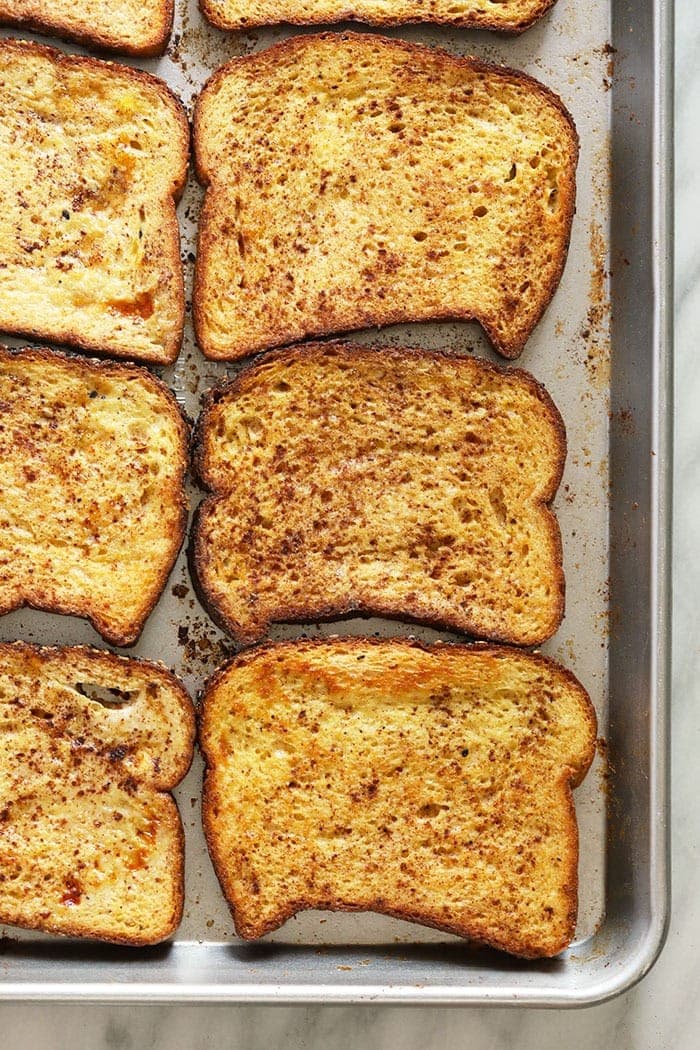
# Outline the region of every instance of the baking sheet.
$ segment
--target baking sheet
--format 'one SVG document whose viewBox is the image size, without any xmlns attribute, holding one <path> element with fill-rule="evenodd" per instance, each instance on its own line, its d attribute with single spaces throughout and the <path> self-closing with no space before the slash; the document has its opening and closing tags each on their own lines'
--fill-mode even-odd
<svg viewBox="0 0 700 1050">
<path fill-rule="evenodd" d="M 570 452 L 555 506 L 562 532 L 567 590 L 567 614 L 558 634 L 542 649 L 572 669 L 589 691 L 598 713 L 601 744 L 594 766 L 576 796 L 581 841 L 579 922 L 575 941 L 564 961 L 522 966 L 495 953 L 467 951 L 454 937 L 380 916 L 304 912 L 264 940 L 281 948 L 237 948 L 230 917 L 206 853 L 200 823 L 201 762 L 199 756 L 177 793 L 187 837 L 186 913 L 174 947 L 139 954 L 139 966 L 122 967 L 112 949 L 74 948 L 38 935 L 0 928 L 10 938 L 0 962 L 17 995 L 78 995 L 72 961 L 103 960 L 108 987 L 89 992 L 81 975 L 82 993 L 103 997 L 154 997 L 152 981 L 159 987 L 155 997 L 254 998 L 392 998 L 392 989 L 409 987 L 413 962 L 424 979 L 408 999 L 451 1000 L 444 992 L 447 977 L 458 1001 L 503 1001 L 583 1001 L 592 976 L 577 981 L 579 967 L 604 959 L 611 926 L 606 917 L 606 856 L 620 816 L 613 807 L 613 828 L 606 828 L 606 803 L 612 786 L 607 764 L 609 726 L 610 642 L 614 651 L 627 609 L 612 594 L 621 552 L 611 546 L 610 498 L 617 480 L 610 459 L 610 432 L 633 441 L 654 423 L 655 400 L 620 402 L 611 383 L 611 276 L 619 265 L 650 271 L 648 259 L 611 260 L 611 236 L 618 216 L 610 185 L 614 120 L 620 119 L 615 65 L 626 58 L 613 43 L 611 0 L 560 0 L 548 17 L 517 39 L 464 31 L 403 27 L 386 33 L 523 68 L 559 93 L 575 119 L 581 141 L 577 203 L 568 262 L 558 292 L 517 363 L 546 385 L 565 418 Z M 210 673 L 233 649 L 198 605 L 189 580 L 183 552 L 133 654 L 162 660 L 182 677 L 194 697 Z M 134 63 L 166 79 L 188 108 L 211 72 L 230 57 L 260 49 L 299 30 L 282 28 L 226 35 L 206 25 L 194 2 L 177 11 L 173 38 L 165 58 Z M 189 303 L 201 191 L 191 174 L 179 211 L 188 293 L 188 321 L 182 354 L 175 366 L 160 371 L 189 416 L 197 417 L 203 392 L 236 367 L 205 361 L 194 344 Z M 477 325 L 467 324 L 402 325 L 352 336 L 365 343 L 445 347 L 497 360 Z M 105 644 L 85 622 L 24 610 L 0 618 L 0 640 L 22 639 L 47 644 Z M 272 638 L 325 634 L 409 634 L 422 639 L 458 637 L 396 622 L 357 618 L 343 623 L 272 628 Z M 652 5 L 627 3 L 632 48 Z M 656 344 L 638 348 L 647 370 L 642 392 L 650 394 Z M 639 474 L 640 499 L 630 500 L 643 510 L 648 499 L 649 479 Z M 635 612 L 647 627 L 660 610 L 650 603 Z M 658 324 L 658 295 L 642 308 Z M 650 518 L 624 527 L 651 535 Z M 639 700 L 639 717 L 649 721 L 648 697 Z M 635 463 L 629 458 L 621 474 L 627 479 Z M 191 489 L 192 507 L 202 495 Z M 46 974 L 57 984 L 49 993 Z M 558 981 L 568 991 L 554 994 Z M 203 980 L 211 966 L 212 982 Z"/>
</svg>

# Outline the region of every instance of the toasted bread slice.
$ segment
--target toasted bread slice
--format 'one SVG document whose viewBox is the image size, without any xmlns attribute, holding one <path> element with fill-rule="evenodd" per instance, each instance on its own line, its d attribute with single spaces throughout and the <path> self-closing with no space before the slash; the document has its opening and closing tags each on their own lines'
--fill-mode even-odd
<svg viewBox="0 0 700 1050">
<path fill-rule="evenodd" d="M 199 739 L 208 765 L 202 813 L 210 853 L 240 937 L 262 937 L 302 909 L 373 910 L 428 925 L 526 957 L 551 956 L 563 950 L 574 935 L 577 909 L 577 824 L 570 790 L 584 778 L 594 755 L 596 716 L 586 692 L 570 673 L 546 658 L 505 648 L 437 645 L 428 648 L 404 640 L 341 639 L 282 643 L 242 654 L 211 679 L 204 692 Z"/>
<path fill-rule="evenodd" d="M 190 133 L 183 108 L 163 83 L 143 72 L 89 58 L 72 56 L 27 42 L 7 39 L 0 41 L 0 147 L 4 158 L 1 176 L 3 207 L 0 213 L 0 330 L 42 338 L 110 355 L 158 363 L 175 361 L 181 344 L 184 320 L 184 295 L 175 202 L 185 183 Z"/>
<path fill-rule="evenodd" d="M 200 226 L 194 297 L 195 326 L 200 346 L 208 358 L 232 359 L 310 336 L 406 321 L 449 319 L 479 320 L 496 349 L 507 358 L 517 357 L 555 291 L 565 262 L 574 207 L 578 138 L 571 118 L 557 97 L 527 75 L 398 40 L 346 33 L 297 37 L 259 53 L 232 60 L 214 75 L 198 100 L 193 125 L 198 176 L 207 188 Z"/>
<path fill-rule="evenodd" d="M 194 719 L 192 705 L 181 683 L 161 666 L 86 648 L 42 648 L 18 643 L 0 645 L 0 923 L 133 945 L 153 944 L 169 936 L 180 923 L 183 903 L 184 836 L 176 804 L 168 792 L 186 773 L 192 758 Z"/>
<path fill-rule="evenodd" d="M 284 22 L 299 25 L 355 21 L 381 26 L 426 22 L 515 33 L 522 32 L 545 14 L 554 4 L 555 0 L 470 0 L 457 4 L 444 0 L 428 0 L 428 4 L 418 3 L 414 0 L 356 0 L 349 6 L 340 0 L 200 0 L 200 6 L 206 18 L 220 29 L 238 29 Z"/>
<path fill-rule="evenodd" d="M 364 347 L 330 343 L 278 351 L 212 392 L 197 427 L 194 464 L 203 484 L 215 494 L 200 506 L 193 539 L 194 568 L 204 599 L 214 618 L 241 643 L 258 641 L 272 622 L 313 621 L 358 612 L 406 618 L 452 628 L 477 636 L 526 645 L 538 644 L 557 630 L 564 611 L 564 584 L 559 527 L 548 506 L 559 485 L 567 446 L 562 419 L 546 391 L 526 372 L 502 370 L 476 359 L 426 351 Z"/>
<path fill-rule="evenodd" d="M 136 366 L 72 358 L 42 349 L 9 350 L 0 346 L 0 614 L 27 605 L 51 611 L 87 617 L 107 641 L 118 646 L 134 643 L 160 594 L 184 538 L 187 516 L 184 478 L 187 462 L 188 429 L 172 394 L 158 379 Z"/>
<path fill-rule="evenodd" d="M 149 56 L 163 54 L 173 25 L 173 0 L 0 0 L 0 24 L 20 27 L 54 35 L 92 47 L 105 49 L 131 55 Z"/>
</svg>

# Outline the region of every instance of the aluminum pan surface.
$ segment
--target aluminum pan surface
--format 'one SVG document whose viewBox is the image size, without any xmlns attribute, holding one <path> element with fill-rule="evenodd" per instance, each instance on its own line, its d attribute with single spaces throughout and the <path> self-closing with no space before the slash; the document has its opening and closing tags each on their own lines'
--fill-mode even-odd
<svg viewBox="0 0 700 1050">
<path fill-rule="evenodd" d="M 599 760 L 576 797 L 581 837 L 581 908 L 576 943 L 560 960 L 527 965 L 492 952 L 473 951 L 442 934 L 377 916 L 308 912 L 256 946 L 238 943 L 203 844 L 199 823 L 200 760 L 177 793 L 187 833 L 187 897 L 184 923 L 174 945 L 137 952 L 55 940 L 7 929 L 0 957 L 0 997 L 50 998 L 470 1002 L 574 1004 L 600 1000 L 630 984 L 650 965 L 663 936 L 667 900 L 665 833 L 668 478 L 670 474 L 670 377 L 667 299 L 669 239 L 665 203 L 668 180 L 670 9 L 653 9 L 650 3 L 611 4 L 597 0 L 583 8 L 572 0 L 559 0 L 550 16 L 517 40 L 479 33 L 403 28 L 389 33 L 526 69 L 560 94 L 576 119 L 582 143 L 577 207 L 567 268 L 552 304 L 518 362 L 547 386 L 564 415 L 570 447 L 566 471 L 555 505 L 563 532 L 568 614 L 557 636 L 543 649 L 574 670 L 591 693 L 613 758 L 610 777 Z M 194 695 L 227 647 L 195 600 L 182 556 L 138 646 L 131 653 L 161 659 L 180 673 Z M 208 27 L 192 4 L 177 20 L 168 56 L 139 64 L 164 77 L 188 106 L 212 70 L 231 56 L 264 47 L 293 32 L 287 29 L 225 35 Z M 477 325 L 404 325 L 360 336 L 366 342 L 448 346 L 495 359 Z M 0 638 L 104 645 L 86 623 L 22 610 L 0 620 Z M 225 366 L 205 361 L 194 348 L 190 323 L 178 365 L 162 372 L 191 416 L 197 415 L 200 394 L 226 372 Z M 310 633 L 410 633 L 422 638 L 451 636 L 386 621 L 359 620 L 313 628 Z M 189 283 L 200 192 L 192 177 L 179 211 Z M 279 627 L 273 637 L 297 636 L 303 629 Z M 605 797 L 610 793 L 611 825 L 606 834 Z"/>
</svg>

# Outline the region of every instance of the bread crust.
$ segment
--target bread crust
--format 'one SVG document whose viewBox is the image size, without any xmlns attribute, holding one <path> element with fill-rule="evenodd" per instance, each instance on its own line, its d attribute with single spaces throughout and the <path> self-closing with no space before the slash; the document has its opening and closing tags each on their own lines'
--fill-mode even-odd
<svg viewBox="0 0 700 1050">
<path fill-rule="evenodd" d="M 126 629 L 119 631 L 113 630 L 106 619 L 92 607 L 88 597 L 48 602 L 41 593 L 27 593 L 14 602 L 0 603 L 0 615 L 4 615 L 17 609 L 27 607 L 49 612 L 86 618 L 100 635 L 110 644 L 120 647 L 132 646 L 136 643 L 148 618 L 159 599 L 185 538 L 188 516 L 188 505 L 184 490 L 184 481 L 188 463 L 189 426 L 172 392 L 161 379 L 139 366 L 120 362 L 74 357 L 61 352 L 39 347 L 10 348 L 0 345 L 0 360 L 41 361 L 51 364 L 58 363 L 77 374 L 107 375 L 125 379 L 134 377 L 168 400 L 170 416 L 178 431 L 179 459 L 180 464 L 179 485 L 171 491 L 171 499 L 178 512 L 177 526 L 169 537 L 169 551 L 161 567 L 160 580 L 150 598 L 142 607 L 142 615 Z"/>
<path fill-rule="evenodd" d="M 0 25 L 25 29 L 41 33 L 49 33 L 67 41 L 75 42 L 87 47 L 127 55 L 144 57 L 161 56 L 165 51 L 172 31 L 174 12 L 174 0 L 159 0 L 159 17 L 155 19 L 151 31 L 136 44 L 132 44 L 117 32 L 104 29 L 98 29 L 84 21 L 79 28 L 71 27 L 50 11 L 44 10 L 40 14 L 29 16 L 12 14 L 12 1 L 0 0 Z"/>
<path fill-rule="evenodd" d="M 272 623 L 293 623 L 326 622 L 361 615 L 399 619 L 436 628 L 452 629 L 480 638 L 484 633 L 478 617 L 468 609 L 436 619 L 426 618 L 417 601 L 398 604 L 376 595 L 371 602 L 324 603 L 322 594 L 310 595 L 308 604 L 302 609 L 281 603 L 276 607 L 274 617 L 250 630 L 225 613 L 206 582 L 211 561 L 206 534 L 206 522 L 218 505 L 227 499 L 227 491 L 219 491 L 208 471 L 206 442 L 211 410 L 221 399 L 237 394 L 261 362 L 253 362 L 245 367 L 232 379 L 221 382 L 207 393 L 202 410 L 193 432 L 191 460 L 193 476 L 200 486 L 213 493 L 202 501 L 195 511 L 188 549 L 190 572 L 199 599 L 215 623 L 242 645 L 251 645 L 260 641 Z M 275 351 L 265 356 L 263 364 L 311 357 L 320 352 L 337 352 L 350 361 L 375 353 L 394 361 L 430 359 L 469 363 L 464 367 L 473 367 L 476 360 L 485 373 L 518 377 L 545 406 L 556 435 L 556 465 L 542 499 L 541 509 L 545 512 L 546 531 L 555 553 L 552 569 L 552 585 L 556 598 L 549 624 L 528 639 L 504 626 L 502 630 L 487 635 L 491 640 L 506 644 L 539 645 L 553 635 L 561 624 L 565 610 L 565 584 L 562 541 L 557 520 L 549 506 L 556 494 L 563 475 L 567 451 L 566 431 L 562 417 L 548 392 L 530 373 L 457 354 L 446 350 L 432 351 L 403 347 L 371 347 L 332 341 L 327 343 L 311 343 Z"/>
<path fill-rule="evenodd" d="M 284 23 L 297 26 L 325 24 L 332 20 L 335 24 L 352 21 L 379 27 L 384 27 L 408 24 L 422 24 L 449 25 L 465 28 L 491 30 L 510 36 L 519 35 L 543 17 L 555 4 L 557 0 L 540 0 L 533 12 L 527 17 L 512 20 L 507 24 L 484 13 L 475 12 L 471 14 L 450 16 L 433 13 L 423 15 L 416 9 L 410 16 L 397 16 L 377 14 L 371 15 L 359 12 L 354 7 L 341 8 L 330 17 L 326 12 L 322 14 L 295 15 L 285 12 Z M 243 28 L 271 24 L 273 20 L 262 17 L 256 18 L 226 19 L 219 14 L 213 0 L 199 0 L 201 10 L 207 20 L 216 27 L 223 30 Z"/>
<path fill-rule="evenodd" d="M 160 680 L 166 683 L 177 704 L 180 723 L 186 734 L 186 746 L 174 756 L 175 766 L 171 777 L 152 784 L 151 789 L 157 796 L 159 807 L 158 822 L 166 827 L 169 839 L 166 862 L 174 874 L 175 890 L 169 914 L 159 930 L 145 937 L 116 934 L 106 926 L 95 925 L 88 932 L 78 923 L 65 922 L 60 923 L 51 918 L 20 919 L 8 912 L 0 895 L 0 923 L 7 923 L 19 928 L 36 930 L 62 936 L 77 937 L 132 947 L 142 947 L 160 943 L 172 935 L 180 925 L 184 907 L 184 877 L 185 837 L 179 810 L 170 790 L 186 776 L 192 763 L 196 731 L 196 722 L 193 704 L 182 682 L 162 662 L 124 656 L 86 646 L 48 647 L 18 641 L 9 643 L 0 643 L 0 662 L 5 652 L 14 652 L 45 665 L 57 657 L 72 660 L 76 657 L 103 666 L 112 667 L 117 672 L 122 668 L 136 668 L 146 674 L 156 674 Z"/>
<path fill-rule="evenodd" d="M 310 909 L 350 912 L 370 911 L 413 922 L 462 937 L 478 945 L 490 946 L 525 959 L 551 958 L 563 951 L 574 937 L 578 910 L 578 870 L 579 848 L 576 815 L 572 792 L 584 779 L 594 758 L 597 732 L 597 716 L 589 695 L 575 676 L 566 668 L 539 652 L 525 652 L 483 642 L 465 643 L 440 642 L 429 644 L 410 638 L 381 639 L 357 636 L 353 637 L 267 642 L 238 654 L 220 668 L 207 682 L 201 694 L 197 718 L 199 743 L 205 763 L 205 775 L 202 801 L 202 819 L 207 845 L 220 886 L 229 906 L 238 936 L 245 940 L 258 939 L 278 928 L 299 912 Z M 348 651 L 390 647 L 397 652 L 416 650 L 431 654 L 447 651 L 466 654 L 476 653 L 491 654 L 507 659 L 520 656 L 563 678 L 579 698 L 588 730 L 588 745 L 576 768 L 562 767 L 560 783 L 567 811 L 566 847 L 569 861 L 565 878 L 565 891 L 567 899 L 566 931 L 558 943 L 545 951 L 536 950 L 516 938 L 497 939 L 486 923 L 465 925 L 455 921 L 446 922 L 437 915 L 394 906 L 380 896 L 367 905 L 357 906 L 348 901 L 330 897 L 322 901 L 315 897 L 284 901 L 270 921 L 248 922 L 237 904 L 233 875 L 217 831 L 215 810 L 218 801 L 213 788 L 214 763 L 206 748 L 206 736 L 211 718 L 212 697 L 230 669 L 251 663 L 268 653 L 301 652 L 326 647 L 339 642 Z"/>
<path fill-rule="evenodd" d="M 532 320 L 523 336 L 508 340 L 478 311 L 451 306 L 442 311 L 431 309 L 408 311 L 402 307 L 392 307 L 385 302 L 367 307 L 351 304 L 342 312 L 340 319 L 332 324 L 324 323 L 322 313 L 317 313 L 307 325 L 301 335 L 295 330 L 279 326 L 262 339 L 251 339 L 244 349 L 233 346 L 226 352 L 214 346 L 207 330 L 205 315 L 208 256 L 219 235 L 205 196 L 198 231 L 197 264 L 195 268 L 192 304 L 193 320 L 197 342 L 205 357 L 212 360 L 234 360 L 259 351 L 290 345 L 309 338 L 345 333 L 378 325 L 387 326 L 400 323 L 439 322 L 478 322 L 495 350 L 508 361 L 519 357 L 530 335 L 542 318 L 559 285 L 568 254 L 576 198 L 576 170 L 579 153 L 579 137 L 573 118 L 558 95 L 529 74 L 472 57 L 456 56 L 442 49 L 372 34 L 372 44 L 410 57 L 419 62 L 423 59 L 436 60 L 447 68 L 456 68 L 498 76 L 536 90 L 554 106 L 562 118 L 569 140 L 570 160 L 560 192 L 564 238 L 556 257 L 556 265 L 543 292 Z M 209 100 L 218 93 L 220 83 L 230 72 L 252 64 L 258 67 L 261 82 L 272 75 L 280 58 L 305 49 L 315 42 L 341 41 L 362 42 L 363 35 L 350 32 L 326 33 L 292 37 L 263 51 L 234 58 L 216 71 L 205 85 L 196 103 L 193 116 L 193 142 L 195 173 L 200 184 L 208 191 L 212 185 L 206 137 L 201 131 L 202 113 Z"/>
<path fill-rule="evenodd" d="M 184 192 L 187 179 L 190 148 L 190 127 L 183 105 L 165 82 L 145 71 L 102 59 L 69 54 L 50 46 L 12 38 L 3 38 L 0 42 L 0 53 L 16 52 L 18 56 L 26 54 L 46 59 L 58 67 L 81 68 L 103 74 L 107 72 L 125 80 L 146 87 L 155 93 L 159 101 L 168 109 L 179 125 L 178 162 L 171 169 L 172 181 L 167 198 L 162 198 L 157 201 L 160 210 L 159 225 L 168 235 L 163 241 L 174 245 L 175 249 L 166 261 L 170 265 L 174 279 L 174 297 L 178 320 L 159 354 L 135 354 L 129 348 L 100 345 L 84 335 L 80 327 L 67 327 L 58 332 L 50 324 L 34 323 L 13 323 L 8 319 L 0 319 L 0 332 L 35 339 L 47 339 L 56 344 L 103 356 L 163 365 L 171 364 L 177 359 L 182 345 L 185 317 L 184 277 L 179 251 L 180 232 L 175 207 Z"/>
</svg>

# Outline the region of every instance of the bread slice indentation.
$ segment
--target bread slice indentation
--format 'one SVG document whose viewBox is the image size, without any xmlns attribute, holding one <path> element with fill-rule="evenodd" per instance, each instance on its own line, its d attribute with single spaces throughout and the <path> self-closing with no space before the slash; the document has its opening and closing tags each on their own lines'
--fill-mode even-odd
<svg viewBox="0 0 700 1050">
<path fill-rule="evenodd" d="M 1 177 L 3 204 L 0 214 L 0 330 L 42 339 L 108 355 L 163 364 L 175 361 L 181 345 L 184 322 L 184 291 L 175 203 L 184 188 L 189 150 L 189 127 L 182 106 L 163 82 L 139 70 L 61 52 L 21 40 L 0 40 L 0 151 L 4 160 Z"/>
<path fill-rule="evenodd" d="M 539 644 L 557 630 L 565 608 L 560 529 L 549 507 L 561 478 L 567 445 L 562 419 L 547 392 L 526 372 L 500 369 L 477 359 L 422 350 L 364 347 L 332 343 L 313 344 L 272 353 L 211 393 L 196 429 L 194 462 L 201 481 L 213 494 L 200 505 L 193 532 L 191 551 L 202 596 L 213 617 L 241 643 L 259 641 L 272 622 L 310 622 L 358 612 L 417 620 L 491 639 L 525 645 Z"/>
<path fill-rule="evenodd" d="M 207 765 L 202 817 L 209 847 L 239 937 L 261 938 L 303 909 L 372 910 L 427 925 L 528 958 L 555 956 L 571 942 L 576 925 L 578 836 L 571 791 L 584 777 L 595 753 L 596 717 L 586 691 L 568 671 L 542 656 L 491 646 L 420 645 L 404 640 L 342 639 L 272 644 L 240 655 L 213 677 L 204 691 L 199 738 Z"/>
<path fill-rule="evenodd" d="M 192 758 L 194 726 L 193 706 L 181 683 L 161 666 L 83 647 L 43 648 L 19 643 L 0 643 L 0 923 L 135 946 L 157 943 L 171 935 L 180 923 L 184 894 L 184 835 L 177 807 L 169 792 L 186 774 Z"/>
<path fill-rule="evenodd" d="M 27 604 L 47 611 L 86 617 L 109 643 L 122 646 L 135 643 L 162 590 L 184 538 L 187 516 L 184 478 L 188 456 L 188 428 L 173 395 L 161 381 L 139 367 L 71 357 L 41 349 L 10 350 L 0 346 L 0 615 Z"/>
<path fill-rule="evenodd" d="M 211 359 L 233 359 L 309 337 L 407 321 L 478 320 L 498 353 L 517 358 L 558 286 L 567 254 L 574 207 L 578 138 L 572 119 L 557 95 L 526 74 L 414 44 L 366 34 L 330 33 L 293 38 L 259 53 L 232 60 L 212 77 L 195 105 L 194 144 L 198 176 L 207 189 L 200 222 L 193 305 L 196 334 L 204 354 Z"/>
</svg>

